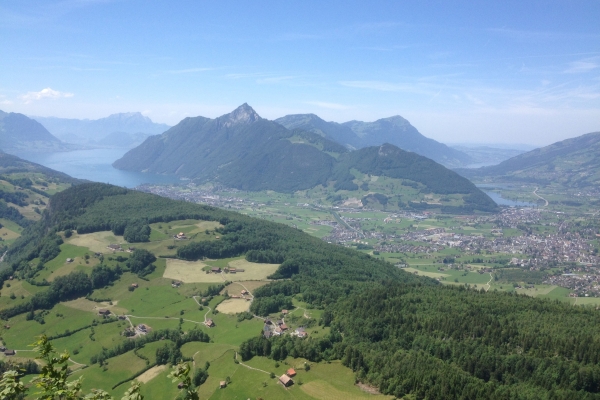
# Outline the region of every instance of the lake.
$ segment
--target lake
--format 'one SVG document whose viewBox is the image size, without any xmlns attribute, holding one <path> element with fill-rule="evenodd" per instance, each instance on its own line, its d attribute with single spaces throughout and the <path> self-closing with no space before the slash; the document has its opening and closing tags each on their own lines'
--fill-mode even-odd
<svg viewBox="0 0 600 400">
<path fill-rule="evenodd" d="M 90 150 L 81 150 L 66 152 L 49 153 L 45 154 L 22 152 L 14 154 L 23 159 L 37 163 L 47 167 L 67 174 L 73 177 L 98 182 L 107 183 L 123 187 L 132 188 L 145 183 L 158 184 L 180 183 L 183 180 L 175 176 L 149 174 L 137 172 L 124 171 L 113 168 L 111 164 L 125 154 L 129 149 L 94 149 Z"/>
<path fill-rule="evenodd" d="M 527 202 L 510 200 L 502 197 L 499 193 L 491 191 L 485 190 L 481 187 L 477 186 L 500 206 L 526 207 L 534 207 L 538 204 Z"/>
</svg>

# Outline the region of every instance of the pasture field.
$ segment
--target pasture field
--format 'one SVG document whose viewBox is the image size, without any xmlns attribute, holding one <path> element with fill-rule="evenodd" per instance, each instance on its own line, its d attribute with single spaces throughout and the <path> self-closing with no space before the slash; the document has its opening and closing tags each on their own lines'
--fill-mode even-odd
<svg viewBox="0 0 600 400">
<path fill-rule="evenodd" d="M 97 314 L 98 310 L 102 308 L 110 310 L 114 315 L 120 315 L 125 313 L 128 311 L 124 308 L 118 307 L 118 301 L 110 302 L 96 302 L 89 300 L 85 298 L 79 298 L 77 299 L 60 303 L 65 306 L 83 311 L 88 311 L 94 314 Z"/>
<path fill-rule="evenodd" d="M 227 314 L 235 314 L 243 312 L 248 311 L 250 307 L 250 302 L 243 299 L 227 299 L 220 303 L 216 308 L 219 312 Z"/>
<path fill-rule="evenodd" d="M 82 234 L 73 233 L 71 237 L 65 240 L 65 242 L 73 245 L 83 247 L 88 249 L 92 252 L 105 253 L 112 253 L 112 251 L 107 248 L 108 245 L 113 244 L 122 244 L 126 247 L 126 242 L 122 236 L 116 236 L 110 231 L 103 231 L 99 232 Z"/>
<path fill-rule="evenodd" d="M 227 280 L 232 281 L 261 280 L 265 279 L 276 271 L 280 264 L 253 263 L 243 259 L 235 260 L 228 263 L 230 268 L 243 269 L 246 271 L 233 274 L 227 274 Z"/>
<path fill-rule="evenodd" d="M 233 282 L 224 288 L 223 292 L 226 291 L 230 294 L 240 294 L 244 288 L 252 293 L 256 289 L 265 285 L 269 283 L 269 281 L 236 281 L 238 282 Z"/>
<path fill-rule="evenodd" d="M 130 382 L 121 385 L 114 389 L 111 389 L 112 386 L 122 380 L 140 371 L 146 367 L 145 361 L 140 358 L 131 351 L 110 359 L 106 363 L 104 367 L 97 365 L 90 366 L 90 367 L 76 372 L 72 374 L 74 379 L 82 375 L 84 376 L 82 387 L 84 391 L 88 392 L 94 388 L 102 388 L 114 396 L 118 398 L 130 387 Z"/>
<path fill-rule="evenodd" d="M 433 278 L 442 278 L 450 276 L 450 275 L 442 273 L 424 271 L 419 269 L 412 268 L 408 267 L 410 268 L 404 268 L 403 270 L 409 273 L 412 273 L 418 275 L 425 276 Z"/>
<path fill-rule="evenodd" d="M 148 370 L 136 378 L 136 380 L 144 384 L 146 384 L 153 379 L 168 369 L 168 365 L 158 365 Z"/>
<path fill-rule="evenodd" d="M 187 261 L 175 259 L 167 259 L 166 268 L 163 276 L 164 278 L 177 280 L 188 283 L 194 282 L 215 283 L 220 283 L 229 281 L 264 280 L 278 269 L 279 264 L 273 264 L 253 263 L 240 258 L 227 262 L 228 268 L 244 269 L 244 272 L 223 274 L 208 273 L 203 269 L 216 263 L 208 261 L 206 263 L 198 261 Z"/>
<path fill-rule="evenodd" d="M 203 269 L 208 265 L 199 261 L 187 261 L 176 259 L 166 259 L 166 268 L 163 275 L 164 278 L 176 280 L 186 283 L 202 282 L 207 283 L 221 283 L 225 281 L 221 274 L 209 273 Z"/>
</svg>

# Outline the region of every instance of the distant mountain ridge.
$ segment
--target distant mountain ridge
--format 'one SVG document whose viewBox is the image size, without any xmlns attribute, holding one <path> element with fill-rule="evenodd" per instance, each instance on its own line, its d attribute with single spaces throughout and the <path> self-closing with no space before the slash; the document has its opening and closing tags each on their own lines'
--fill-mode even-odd
<svg viewBox="0 0 600 400">
<path fill-rule="evenodd" d="M 187 118 L 161 135 L 152 136 L 139 146 L 131 150 L 113 164 L 114 168 L 160 174 L 173 174 L 203 182 L 217 182 L 230 187 L 251 191 L 270 190 L 289 192 L 311 189 L 319 185 L 328 186 L 333 184 L 336 190 L 358 190 L 352 170 L 357 170 L 364 174 L 383 175 L 398 179 L 412 180 L 422 191 L 443 194 L 457 194 L 470 206 L 477 204 L 474 209 L 494 209 L 496 204 L 466 179 L 423 156 L 402 150 L 391 144 L 365 148 L 351 152 L 341 145 L 315 133 L 297 129 L 289 130 L 278 123 L 261 118 L 249 105 L 244 104 L 230 113 L 214 119 L 201 117 Z"/>
<path fill-rule="evenodd" d="M 487 177 L 500 180 L 530 182 L 540 184 L 547 184 L 558 183 L 568 187 L 581 188 L 600 184 L 600 132 L 593 132 L 577 137 L 568 139 L 537 149 L 528 152 L 509 159 L 497 165 L 475 169 L 456 169 L 460 174 L 467 177 L 483 179 Z"/>
<path fill-rule="evenodd" d="M 373 122 L 351 121 L 343 123 L 327 122 L 313 114 L 297 114 L 281 117 L 274 121 L 290 129 L 301 129 L 315 133 L 354 149 L 358 149 L 370 146 L 376 146 L 389 143 L 407 151 L 411 151 L 431 159 L 448 167 L 464 166 L 472 162 L 471 158 L 466 154 L 422 135 L 419 131 L 405 119 L 399 116 L 394 116 L 377 120 Z"/>
<path fill-rule="evenodd" d="M 64 143 L 53 135 L 38 122 L 20 113 L 7 113 L 0 110 L 0 149 L 7 152 L 18 151 L 63 151 L 71 149 L 73 147 Z"/>
<path fill-rule="evenodd" d="M 139 144 L 149 136 L 159 134 L 169 129 L 169 125 L 154 122 L 149 118 L 138 112 L 117 113 L 97 120 L 82 119 L 69 119 L 53 117 L 31 117 L 42 124 L 53 134 L 65 142 L 89 145 L 98 145 L 120 147 L 131 147 Z"/>
</svg>

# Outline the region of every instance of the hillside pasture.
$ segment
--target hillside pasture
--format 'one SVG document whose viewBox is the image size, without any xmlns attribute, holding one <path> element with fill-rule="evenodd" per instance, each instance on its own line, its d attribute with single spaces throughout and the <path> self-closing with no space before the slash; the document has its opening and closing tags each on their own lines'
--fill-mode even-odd
<svg viewBox="0 0 600 400">
<path fill-rule="evenodd" d="M 175 259 L 166 259 L 166 268 L 163 275 L 164 278 L 178 280 L 185 283 L 199 282 L 222 283 L 224 280 L 221 274 L 208 273 L 202 269 L 208 266 L 201 261 L 187 261 Z"/>
<path fill-rule="evenodd" d="M 234 274 L 230 273 L 226 275 L 228 281 L 264 280 L 265 279 L 276 271 L 280 264 L 253 263 L 243 259 L 235 260 L 228 263 L 229 268 L 244 269 L 244 272 L 239 272 Z"/>
<path fill-rule="evenodd" d="M 144 384 L 146 384 L 164 371 L 167 370 L 168 366 L 166 365 L 158 365 L 148 370 L 136 378 L 136 380 Z"/>
<path fill-rule="evenodd" d="M 250 302 L 243 299 L 228 299 L 220 303 L 216 308 L 219 312 L 227 314 L 235 314 L 243 312 L 248 311 L 250 306 Z"/>
<path fill-rule="evenodd" d="M 127 243 L 122 236 L 116 236 L 110 231 L 100 231 L 102 232 L 97 232 L 85 234 L 79 234 L 75 233 L 69 238 L 64 241 L 77 246 L 88 248 L 91 252 L 105 253 L 113 252 L 106 247 L 110 244 L 122 244 Z"/>
</svg>

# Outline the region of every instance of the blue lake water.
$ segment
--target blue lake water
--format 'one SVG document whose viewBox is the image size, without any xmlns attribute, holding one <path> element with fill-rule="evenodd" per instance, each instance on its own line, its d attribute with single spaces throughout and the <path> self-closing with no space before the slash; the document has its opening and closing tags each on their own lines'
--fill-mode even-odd
<svg viewBox="0 0 600 400">
<path fill-rule="evenodd" d="M 480 189 L 499 205 L 503 206 L 526 207 L 534 207 L 538 204 L 527 202 L 510 200 L 502 197 L 499 193 L 487 190 L 485 190 L 481 186 Z"/>
<path fill-rule="evenodd" d="M 158 175 L 135 172 L 124 171 L 113 168 L 111 164 L 126 153 L 128 149 L 94 149 L 92 150 L 81 150 L 75 151 L 43 154 L 22 152 L 14 154 L 24 159 L 28 160 L 67 174 L 73 177 L 97 182 L 108 183 L 124 187 L 132 188 L 145 183 L 164 184 L 182 182 L 177 176 Z"/>
</svg>

